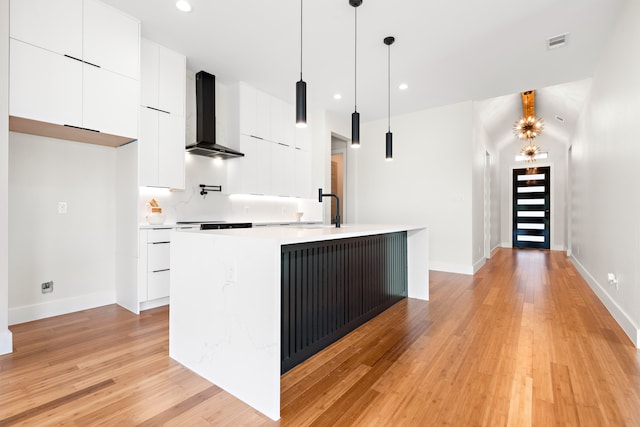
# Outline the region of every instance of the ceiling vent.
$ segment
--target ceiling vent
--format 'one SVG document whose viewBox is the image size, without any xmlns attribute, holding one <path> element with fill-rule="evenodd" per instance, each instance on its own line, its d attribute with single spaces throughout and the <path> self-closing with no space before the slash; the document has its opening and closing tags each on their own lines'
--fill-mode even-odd
<svg viewBox="0 0 640 427">
<path fill-rule="evenodd" d="M 567 33 L 563 34 L 548 38 L 546 41 L 548 50 L 554 49 L 566 46 L 568 41 L 568 37 L 569 35 L 570 34 Z"/>
</svg>

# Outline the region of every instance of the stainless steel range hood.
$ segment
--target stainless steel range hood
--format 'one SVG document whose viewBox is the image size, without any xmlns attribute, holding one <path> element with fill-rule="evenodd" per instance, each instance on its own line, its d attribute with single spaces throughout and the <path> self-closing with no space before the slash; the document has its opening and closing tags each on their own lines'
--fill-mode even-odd
<svg viewBox="0 0 640 427">
<path fill-rule="evenodd" d="M 245 154 L 216 143 L 215 91 L 215 76 L 200 70 L 196 75 L 196 143 L 187 146 L 185 150 L 193 154 L 215 158 L 224 159 L 243 157 Z"/>
</svg>

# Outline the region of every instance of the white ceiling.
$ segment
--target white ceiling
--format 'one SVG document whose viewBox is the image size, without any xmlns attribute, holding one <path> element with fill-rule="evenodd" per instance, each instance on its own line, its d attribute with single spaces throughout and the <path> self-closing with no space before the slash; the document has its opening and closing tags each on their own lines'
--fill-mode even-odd
<svg viewBox="0 0 640 427">
<path fill-rule="evenodd" d="M 391 35 L 397 39 L 391 50 L 391 114 L 395 115 L 468 100 L 486 100 L 482 107 L 500 109 L 481 113 L 492 122 L 485 125 L 492 138 L 502 139 L 499 129 L 503 122 L 507 132 L 521 111 L 519 91 L 538 89 L 536 112 L 550 124 L 555 114 L 571 117 L 580 107 L 566 99 L 562 84 L 592 77 L 603 47 L 613 28 L 623 0 L 364 0 L 358 11 L 358 107 L 362 123 L 387 116 L 387 49 L 382 38 Z M 229 84 L 241 80 L 292 103 L 300 70 L 300 0 L 244 0 L 240 1 L 190 0 L 193 10 L 185 14 L 175 9 L 175 0 L 103 0 L 142 20 L 142 35 L 186 55 L 189 70 L 204 70 L 216 75 L 222 83 Z M 304 0 L 304 35 L 303 78 L 307 82 L 309 109 L 323 108 L 347 115 L 354 110 L 354 8 L 345 0 Z M 546 50 L 546 38 L 569 32 L 569 43 L 562 49 Z M 589 85 L 583 82 L 571 85 L 567 90 L 581 101 Z M 396 89 L 402 81 L 410 86 L 405 92 Z M 333 100 L 334 93 L 342 93 L 342 101 Z M 501 101 L 488 99 L 510 95 Z M 545 92 L 541 89 L 557 85 Z"/>
</svg>

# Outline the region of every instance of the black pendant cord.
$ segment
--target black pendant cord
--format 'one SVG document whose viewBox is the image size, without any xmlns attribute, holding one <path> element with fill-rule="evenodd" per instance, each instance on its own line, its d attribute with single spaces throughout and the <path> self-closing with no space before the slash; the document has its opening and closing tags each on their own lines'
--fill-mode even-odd
<svg viewBox="0 0 640 427">
<path fill-rule="evenodd" d="M 354 10 L 354 18 L 355 22 L 354 29 L 355 27 L 354 34 L 354 111 L 358 112 L 357 111 L 357 6 Z"/>
<path fill-rule="evenodd" d="M 300 9 L 300 80 L 302 80 L 303 57 L 303 0 L 300 1 L 301 4 Z"/>
<path fill-rule="evenodd" d="M 388 46 L 388 130 L 390 133 L 390 43 Z"/>
</svg>

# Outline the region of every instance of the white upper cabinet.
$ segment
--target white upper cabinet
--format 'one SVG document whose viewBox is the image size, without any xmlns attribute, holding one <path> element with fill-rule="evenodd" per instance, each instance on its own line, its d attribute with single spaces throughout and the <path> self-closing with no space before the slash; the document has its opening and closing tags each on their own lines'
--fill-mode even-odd
<svg viewBox="0 0 640 427">
<path fill-rule="evenodd" d="M 83 0 L 12 0 L 10 6 L 10 37 L 45 49 L 63 55 L 69 55 L 76 58 L 82 58 L 83 16 Z"/>
<path fill-rule="evenodd" d="M 159 101 L 158 108 L 162 110 L 170 112 L 171 114 L 184 117 L 185 113 L 186 64 L 186 57 L 180 54 L 160 46 L 159 57 L 159 92 L 158 97 Z"/>
<path fill-rule="evenodd" d="M 267 195 L 271 194 L 271 145 L 273 144 L 265 140 L 246 135 L 240 135 L 240 139 L 239 150 L 246 155 L 241 158 L 227 160 L 227 187 L 226 191 L 230 194 L 248 194 Z"/>
<path fill-rule="evenodd" d="M 123 138 L 115 138 L 119 144 L 138 137 L 139 58 L 139 21 L 96 0 L 12 0 L 10 6 L 11 63 L 10 68 L 10 115 L 16 117 L 59 125 L 73 126 Z M 96 142 L 92 136 L 98 133 L 87 132 L 86 141 Z M 57 136 L 56 126 L 47 128 Z M 113 142 L 103 138 L 102 143 L 108 145 Z M 29 128 L 23 128 L 19 131 L 30 132 Z"/>
<path fill-rule="evenodd" d="M 311 127 L 309 126 L 305 128 L 295 128 L 294 133 L 295 131 L 295 147 L 299 149 L 307 151 L 311 151 L 312 147 Z"/>
<path fill-rule="evenodd" d="M 83 60 L 87 62 L 116 73 L 138 80 L 139 76 L 139 41 L 140 37 L 138 21 L 114 8 L 96 0 L 84 0 L 83 43 Z"/>
<path fill-rule="evenodd" d="M 158 94 L 159 86 L 159 45 L 141 37 L 140 52 L 140 106 L 159 108 Z"/>
<path fill-rule="evenodd" d="M 235 123 L 232 126 L 233 132 L 237 131 L 237 135 L 247 135 L 271 141 L 271 97 L 265 93 L 256 89 L 245 83 L 239 82 L 233 89 L 233 113 L 232 117 Z M 237 144 L 233 144 L 233 148 L 237 148 Z"/>
<path fill-rule="evenodd" d="M 294 123 L 295 115 L 293 106 L 277 98 L 271 97 L 270 118 L 270 140 L 274 142 L 281 143 L 286 145 L 293 146 L 295 140 L 294 135 L 295 127 Z"/>
<path fill-rule="evenodd" d="M 296 197 L 309 198 L 315 197 L 312 190 L 312 157 L 311 152 L 299 149 L 294 149 L 294 156 L 295 165 L 294 180 L 295 185 L 294 194 Z"/>
<path fill-rule="evenodd" d="M 185 135 L 186 57 L 148 40 L 141 40 L 140 122 L 139 152 L 140 156 L 140 185 L 151 186 L 179 189 L 185 189 Z"/>
<path fill-rule="evenodd" d="M 110 134 L 127 136 L 138 135 L 137 107 L 138 93 L 139 88 L 137 80 L 130 79 L 108 71 L 85 64 L 83 74 L 83 127 Z"/>
<path fill-rule="evenodd" d="M 269 194 L 277 196 L 283 196 L 287 197 L 294 196 L 295 188 L 295 172 L 294 163 L 295 159 L 294 148 L 284 144 L 270 142 L 271 154 L 271 188 Z"/>
<path fill-rule="evenodd" d="M 35 47 L 35 46 L 12 39 L 10 43 L 10 61 L 11 92 L 9 108 L 11 116 L 26 117 L 39 121 L 76 126 L 82 126 L 82 86 L 83 64 L 78 61 L 71 60 L 53 52 Z"/>
<path fill-rule="evenodd" d="M 186 57 L 148 40 L 142 38 L 141 45 L 141 85 L 140 104 L 180 116 L 185 116 Z"/>
<path fill-rule="evenodd" d="M 232 193 L 242 193 L 284 196 L 309 197 L 311 176 L 310 168 L 311 160 L 310 129 L 305 129 L 305 133 L 297 134 L 295 126 L 295 111 L 293 106 L 252 87 L 240 81 L 232 90 L 232 120 L 230 140 L 234 148 L 244 153 L 245 157 L 227 162 L 228 179 L 227 192 Z M 296 164 L 299 160 L 304 163 L 299 169 Z M 301 184 L 295 183 L 301 179 Z"/>
<path fill-rule="evenodd" d="M 257 136 L 256 109 L 256 89 L 248 85 L 241 82 L 235 89 L 238 103 L 237 107 L 238 113 L 239 129 L 239 133 L 245 135 L 252 135 Z"/>
</svg>

